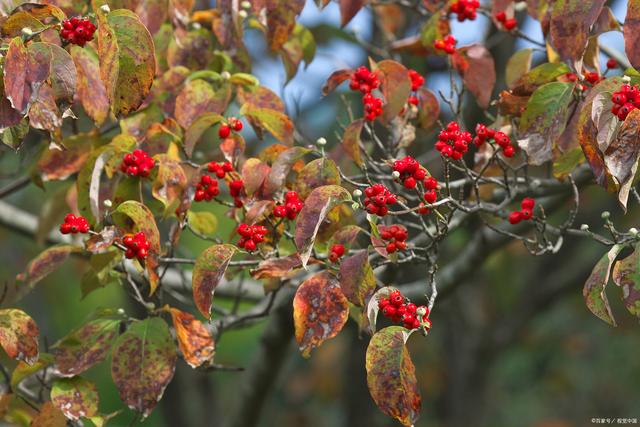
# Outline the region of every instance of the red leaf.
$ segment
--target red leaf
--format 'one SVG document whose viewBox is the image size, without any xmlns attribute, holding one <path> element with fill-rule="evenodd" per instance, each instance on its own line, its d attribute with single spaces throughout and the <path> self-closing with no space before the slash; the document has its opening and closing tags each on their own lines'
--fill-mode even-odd
<svg viewBox="0 0 640 427">
<path fill-rule="evenodd" d="M 629 60 L 634 68 L 640 68 L 640 53 L 637 48 L 640 44 L 640 0 L 628 0 L 627 13 L 625 19 L 623 28 L 625 44 L 625 51 Z"/>
<path fill-rule="evenodd" d="M 325 83 L 322 88 L 322 93 L 325 97 L 327 95 L 343 82 L 351 78 L 352 73 L 353 75 L 353 70 L 349 69 L 345 69 L 343 70 L 339 70 L 332 73 L 329 77 Z"/>
<path fill-rule="evenodd" d="M 235 246 L 227 244 L 222 244 L 209 247 L 198 256 L 193 270 L 192 279 L 193 296 L 196 306 L 205 318 L 210 318 L 214 291 L 225 273 L 228 265 L 237 248 Z"/>
<path fill-rule="evenodd" d="M 461 74 L 464 84 L 468 89 L 476 98 L 477 104 L 483 108 L 488 107 L 496 80 L 496 74 L 494 61 L 492 56 L 485 46 L 479 45 L 472 45 L 458 49 L 453 56 L 453 64 L 457 71 Z"/>
<path fill-rule="evenodd" d="M 366 0 L 339 0 L 340 7 L 341 23 L 341 28 L 348 24 L 351 20 L 360 10 L 364 5 L 369 2 Z"/>
<path fill-rule="evenodd" d="M 563 60 L 568 61 L 572 63 L 580 60 L 585 52 L 591 27 L 596 21 L 606 1 L 607 0 L 595 0 L 591 1 L 577 0 L 559 0 L 554 3 L 552 7 L 550 26 L 550 42 Z"/>
</svg>

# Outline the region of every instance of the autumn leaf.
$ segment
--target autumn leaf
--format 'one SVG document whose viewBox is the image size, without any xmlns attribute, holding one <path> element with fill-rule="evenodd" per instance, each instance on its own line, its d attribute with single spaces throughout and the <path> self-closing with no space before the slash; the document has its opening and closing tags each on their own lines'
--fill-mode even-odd
<svg viewBox="0 0 640 427">
<path fill-rule="evenodd" d="M 505 80 L 507 87 L 513 89 L 518 81 L 526 74 L 530 71 L 532 62 L 533 52 L 532 48 L 518 50 L 510 57 L 507 63 L 505 71 Z"/>
<path fill-rule="evenodd" d="M 39 338 L 39 329 L 34 320 L 24 312 L 18 309 L 0 309 L 0 344 L 10 358 L 20 360 L 30 365 L 35 363 L 38 359 L 39 353 L 38 336 Z"/>
<path fill-rule="evenodd" d="M 62 263 L 68 259 L 69 255 L 80 251 L 80 248 L 72 245 L 60 244 L 46 249 L 30 262 L 25 271 L 17 276 L 18 280 L 22 281 L 26 285 L 31 287 L 58 269 Z"/>
<path fill-rule="evenodd" d="M 223 277 L 231 259 L 237 249 L 235 246 L 227 244 L 221 244 L 209 247 L 198 256 L 195 263 L 192 276 L 192 284 L 194 301 L 198 309 L 206 319 L 210 318 L 214 291 Z"/>
<path fill-rule="evenodd" d="M 435 94 L 425 87 L 420 87 L 417 92 L 417 97 L 419 102 L 418 111 L 418 126 L 424 129 L 430 129 L 437 123 L 440 113 L 440 104 Z"/>
<path fill-rule="evenodd" d="M 121 335 L 116 342 L 112 353 L 111 374 L 122 400 L 128 407 L 141 413 L 144 419 L 148 416 L 162 397 L 165 389 L 173 377 L 177 358 L 176 351 L 168 326 L 163 320 L 157 317 L 150 317 L 140 321 L 134 321 L 126 332 Z"/>
<path fill-rule="evenodd" d="M 44 151 L 37 164 L 37 168 L 43 181 L 60 180 L 64 180 L 81 169 L 85 162 L 89 157 L 93 142 L 98 139 L 87 134 L 79 134 L 77 135 L 72 135 L 62 141 L 63 149 L 51 148 Z"/>
<path fill-rule="evenodd" d="M 362 7 L 368 3 L 368 0 L 339 0 L 340 11 L 341 21 L 341 28 L 348 24 L 359 11 Z"/>
<path fill-rule="evenodd" d="M 292 277 L 297 274 L 300 268 L 302 268 L 302 262 L 298 254 L 294 254 L 281 258 L 271 258 L 261 261 L 256 268 L 251 271 L 252 276 L 257 279 L 271 279 L 275 278 L 280 279 L 284 279 Z"/>
<path fill-rule="evenodd" d="M 397 288 L 386 286 L 377 290 L 368 301 L 366 309 L 366 313 L 369 332 L 373 335 L 376 331 L 377 316 L 378 316 L 380 308 L 379 305 L 381 299 L 388 298 L 390 293 Z"/>
<path fill-rule="evenodd" d="M 281 153 L 273 163 L 265 182 L 265 194 L 273 194 L 284 186 L 286 179 L 294 164 L 312 150 L 304 147 L 292 147 Z"/>
<path fill-rule="evenodd" d="M 19 361 L 17 365 L 11 374 L 10 385 L 15 390 L 22 381 L 47 367 L 51 366 L 53 363 L 53 358 L 52 354 L 40 352 L 37 361 L 31 364 L 29 364 L 23 361 Z"/>
<path fill-rule="evenodd" d="M 322 95 L 326 96 L 337 88 L 343 82 L 350 79 L 353 73 L 353 69 L 343 69 L 335 71 L 331 74 L 325 83 L 322 88 Z"/>
<path fill-rule="evenodd" d="M 294 189 L 302 199 L 306 199 L 313 190 L 319 187 L 329 185 L 340 185 L 341 181 L 340 174 L 336 164 L 333 160 L 324 157 L 313 160 L 305 165 L 303 169 L 299 172 L 294 183 Z"/>
<path fill-rule="evenodd" d="M 376 64 L 374 68 L 380 71 L 381 88 L 385 102 L 383 109 L 383 119 L 388 122 L 393 118 L 397 116 L 404 107 L 411 92 L 411 81 L 408 74 L 408 70 L 404 65 L 392 60 L 383 60 Z"/>
<path fill-rule="evenodd" d="M 31 423 L 31 427 L 67 427 L 67 421 L 63 413 L 51 402 L 47 400 L 40 408 L 36 416 L 32 419 Z"/>
<path fill-rule="evenodd" d="M 606 1 L 604 0 L 585 1 L 579 0 L 557 0 L 552 6 L 550 25 L 550 38 L 551 44 L 555 49 L 563 60 L 573 63 L 579 61 L 582 57 L 586 48 L 591 27 L 596 21 Z"/>
<path fill-rule="evenodd" d="M 185 151 L 188 157 L 191 157 L 196 144 L 206 130 L 211 127 L 223 121 L 224 118 L 220 115 L 216 113 L 206 113 L 201 115 L 191 123 L 189 127 L 186 130 L 184 144 Z"/>
<path fill-rule="evenodd" d="M 308 358 L 312 350 L 318 347 L 325 341 L 337 335 L 342 329 L 348 318 L 349 311 L 348 302 L 335 278 L 327 272 L 321 272 L 304 281 L 298 288 L 293 301 L 295 336 L 303 356 Z"/>
<path fill-rule="evenodd" d="M 328 185 L 319 187 L 312 191 L 306 199 L 304 205 L 297 218 L 295 232 L 295 243 L 299 252 L 303 267 L 306 266 L 312 251 L 320 226 L 327 216 L 330 210 L 342 202 L 350 199 L 350 193 L 345 189 L 336 185 Z"/>
<path fill-rule="evenodd" d="M 640 110 L 634 108 L 626 118 L 616 135 L 604 152 L 604 160 L 608 171 L 618 187 L 618 199 L 625 212 L 630 191 L 634 181 L 640 157 Z"/>
<path fill-rule="evenodd" d="M 183 88 L 178 95 L 175 102 L 175 117 L 177 121 L 183 128 L 188 129 L 194 122 L 197 119 L 204 114 L 208 114 L 215 113 L 220 114 L 224 113 L 231 98 L 231 88 L 228 84 L 224 84 L 215 90 L 212 85 L 206 81 L 201 79 L 194 79 L 186 82 Z"/>
<path fill-rule="evenodd" d="M 108 117 L 110 105 L 105 86 L 100 77 L 100 68 L 99 59 L 96 52 L 89 46 L 82 48 L 74 45 L 71 50 L 71 55 L 75 64 L 78 75 L 77 93 L 81 103 L 88 116 L 92 118 L 96 124 L 96 126 L 100 126 Z"/>
<path fill-rule="evenodd" d="M 342 144 L 345 151 L 349 156 L 358 166 L 362 166 L 364 163 L 362 157 L 361 149 L 360 145 L 361 141 L 360 137 L 364 124 L 364 119 L 356 119 L 345 128 L 343 135 Z"/>
<path fill-rule="evenodd" d="M 621 260 L 615 263 L 612 276 L 614 283 L 622 289 L 622 298 L 625 306 L 630 313 L 640 319 L 640 247 L 636 245 L 632 254 Z"/>
<path fill-rule="evenodd" d="M 179 161 L 165 154 L 154 156 L 157 163 L 157 173 L 152 185 L 152 193 L 155 198 L 163 203 L 167 212 L 173 209 L 187 186 L 187 177 Z"/>
<path fill-rule="evenodd" d="M 51 386 L 51 401 L 56 407 L 62 411 L 65 417 L 73 421 L 94 416 L 98 413 L 99 398 L 97 389 L 94 383 L 86 379 L 79 377 L 63 378 L 55 380 Z"/>
<path fill-rule="evenodd" d="M 245 103 L 240 110 L 240 114 L 246 116 L 254 127 L 267 130 L 275 139 L 284 144 L 291 146 L 294 141 L 294 127 L 293 123 L 287 115 L 279 111 L 271 109 L 257 107 L 251 104 Z"/>
<path fill-rule="evenodd" d="M 198 320 L 191 314 L 174 308 L 170 308 L 170 312 L 173 322 L 179 347 L 185 361 L 193 368 L 198 367 L 212 360 L 215 353 L 215 344 L 209 332 L 203 323 Z"/>
<path fill-rule="evenodd" d="M 369 298 L 375 289 L 376 283 L 372 268 L 369 262 L 369 255 L 368 250 L 361 250 L 355 254 L 344 259 L 340 265 L 340 276 L 339 274 L 340 285 L 344 294 L 352 304 L 361 307 L 365 305 L 365 301 Z"/>
<path fill-rule="evenodd" d="M 391 326 L 376 332 L 371 339 L 366 354 L 366 361 L 367 381 L 370 393 L 379 408 L 386 414 L 394 418 L 406 426 L 413 426 L 417 421 L 421 407 L 421 398 L 417 383 L 415 368 L 405 345 L 410 333 L 404 328 L 397 326 Z"/>
<path fill-rule="evenodd" d="M 456 50 L 452 58 L 452 63 L 455 68 L 462 77 L 464 84 L 470 92 L 474 95 L 479 106 L 483 108 L 488 108 L 496 81 L 495 63 L 491 54 L 486 47 L 482 45 L 474 44 L 474 45 L 462 47 Z"/>
<path fill-rule="evenodd" d="M 615 245 L 595 265 L 590 275 L 585 282 L 583 290 L 583 294 L 587 307 L 592 313 L 612 326 L 616 326 L 616 322 L 613 317 L 605 291 L 606 286 L 609 280 L 612 265 L 623 248 L 621 245 Z"/>
</svg>

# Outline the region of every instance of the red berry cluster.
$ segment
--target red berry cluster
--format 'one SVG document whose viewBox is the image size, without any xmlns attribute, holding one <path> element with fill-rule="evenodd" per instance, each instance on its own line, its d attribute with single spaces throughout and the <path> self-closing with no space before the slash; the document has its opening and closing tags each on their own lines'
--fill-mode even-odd
<svg viewBox="0 0 640 427">
<path fill-rule="evenodd" d="M 501 147 L 504 156 L 510 158 L 515 154 L 515 147 L 511 143 L 509 136 L 502 132 L 487 127 L 483 124 L 478 124 L 476 127 L 476 136 L 473 140 L 474 145 L 477 147 L 481 147 L 488 139 L 493 139 L 496 144 Z"/>
<path fill-rule="evenodd" d="M 617 68 L 619 64 L 618 63 L 615 59 L 611 58 L 607 60 L 606 67 L 609 69 L 613 69 Z"/>
<path fill-rule="evenodd" d="M 452 35 L 448 35 L 443 39 L 439 39 L 434 42 L 434 49 L 441 50 L 448 54 L 452 54 L 455 53 L 457 41 Z"/>
<path fill-rule="evenodd" d="M 410 69 L 408 73 L 411 80 L 411 86 L 412 84 L 411 91 L 415 92 L 424 84 L 425 78 L 420 74 L 416 70 Z M 408 98 L 408 103 L 417 106 L 419 103 L 418 97 L 414 94 Z"/>
<path fill-rule="evenodd" d="M 285 194 L 285 201 L 283 205 L 277 205 L 274 209 L 274 215 L 279 218 L 283 218 L 285 217 L 290 220 L 294 220 L 297 216 L 303 206 L 303 202 L 299 198 L 298 193 L 294 191 L 290 191 Z"/>
<path fill-rule="evenodd" d="M 225 177 L 226 174 L 233 171 L 233 165 L 229 162 L 219 163 L 213 162 L 208 163 L 208 171 L 215 174 L 217 178 L 221 179 Z"/>
<path fill-rule="evenodd" d="M 255 251 L 258 244 L 264 241 L 264 237 L 267 233 L 267 229 L 263 226 L 255 225 L 249 225 L 242 222 L 236 229 L 237 233 L 241 236 L 237 244 L 240 247 L 250 252 Z"/>
<path fill-rule="evenodd" d="M 535 206 L 535 200 L 531 198 L 524 198 L 521 203 L 521 210 L 513 212 L 509 216 L 509 222 L 514 225 L 524 220 L 530 220 L 533 215 L 533 210 Z"/>
<path fill-rule="evenodd" d="M 589 83 L 593 85 L 594 85 L 601 81 L 603 78 L 599 73 L 595 72 L 586 72 L 584 75 L 584 79 Z"/>
<path fill-rule="evenodd" d="M 402 323 L 405 328 L 410 329 L 416 329 L 422 326 L 428 329 L 432 326 L 428 317 L 429 313 L 428 307 L 424 306 L 419 307 L 412 303 L 407 301 L 400 291 L 395 290 L 390 293 L 388 298 L 383 298 L 378 301 L 378 306 L 384 316 L 390 319 L 395 323 Z"/>
<path fill-rule="evenodd" d="M 477 10 L 480 6 L 480 2 L 477 0 L 457 0 L 452 3 L 449 8 L 449 12 L 457 14 L 457 19 L 460 23 L 466 20 L 475 20 L 477 16 Z"/>
<path fill-rule="evenodd" d="M 362 65 L 351 75 L 351 79 L 349 87 L 353 90 L 359 90 L 364 95 L 362 100 L 365 113 L 365 120 L 372 121 L 382 114 L 382 99 L 375 97 L 371 92 L 379 87 L 380 83 L 377 74 L 371 71 Z"/>
<path fill-rule="evenodd" d="M 67 214 L 64 219 L 64 222 L 60 226 L 60 232 L 63 234 L 72 234 L 81 233 L 83 234 L 88 233 L 90 227 L 87 221 L 84 217 L 80 216 L 76 216 L 72 214 Z"/>
<path fill-rule="evenodd" d="M 369 93 L 363 96 L 363 104 L 365 112 L 365 119 L 368 121 L 373 121 L 382 114 L 382 99 L 376 97 Z"/>
<path fill-rule="evenodd" d="M 60 35 L 63 41 L 80 46 L 84 46 L 88 42 L 92 40 L 96 29 L 95 25 L 87 18 L 73 17 L 62 22 L 62 27 Z"/>
<path fill-rule="evenodd" d="M 507 19 L 507 16 L 505 11 L 500 11 L 495 14 L 495 19 L 502 24 L 507 31 L 510 31 L 516 28 L 517 28 L 518 24 L 517 20 L 515 18 L 511 18 Z"/>
<path fill-rule="evenodd" d="M 423 180 L 426 176 L 426 170 L 422 168 L 417 160 L 410 156 L 407 156 L 402 159 L 394 161 L 393 170 L 399 173 L 400 175 L 399 179 L 403 182 L 404 187 L 408 189 L 412 189 L 416 187 L 418 181 Z"/>
<path fill-rule="evenodd" d="M 143 231 L 133 234 L 128 234 L 123 237 L 122 242 L 126 248 L 125 255 L 126 258 L 131 259 L 135 257 L 141 260 L 147 257 L 150 244 L 146 238 L 146 237 Z"/>
<path fill-rule="evenodd" d="M 345 252 L 345 248 L 344 245 L 340 244 L 335 244 L 331 246 L 328 257 L 331 262 L 335 263 L 343 256 Z"/>
<path fill-rule="evenodd" d="M 221 193 L 218 185 L 218 181 L 214 179 L 208 175 L 203 175 L 200 180 L 200 182 L 196 185 L 196 189 L 194 198 L 195 202 L 210 201 Z"/>
<path fill-rule="evenodd" d="M 381 239 L 387 242 L 386 247 L 387 253 L 391 254 L 397 251 L 402 251 L 406 249 L 406 241 L 408 237 L 407 229 L 401 225 L 392 225 L 392 226 L 381 228 L 380 235 Z"/>
<path fill-rule="evenodd" d="M 388 205 L 394 205 L 397 201 L 397 197 L 389 191 L 387 187 L 381 184 L 373 184 L 375 185 L 365 188 L 365 197 L 364 204 L 368 213 L 383 217 L 388 213 Z"/>
<path fill-rule="evenodd" d="M 230 135 L 232 130 L 238 132 L 243 129 L 243 123 L 239 120 L 235 118 L 231 118 L 227 120 L 227 122 L 220 125 L 218 132 L 218 134 L 221 139 L 227 139 Z"/>
<path fill-rule="evenodd" d="M 237 208 L 239 208 L 243 206 L 242 200 L 240 199 L 244 186 L 244 181 L 240 179 L 238 180 L 234 180 L 229 183 L 229 188 L 230 194 L 234 199 L 234 203 Z"/>
<path fill-rule="evenodd" d="M 444 157 L 449 157 L 455 160 L 459 160 L 468 150 L 468 144 L 472 141 L 472 137 L 470 133 L 466 131 L 461 131 L 458 122 L 452 122 L 447 125 L 446 129 L 440 132 L 435 147 L 441 154 Z"/>
<path fill-rule="evenodd" d="M 435 178 L 431 177 L 424 178 L 423 184 L 425 188 L 425 192 L 423 197 L 427 203 L 432 204 L 437 201 L 437 194 L 438 182 Z"/>
<path fill-rule="evenodd" d="M 131 153 L 127 153 L 123 158 L 123 160 L 120 166 L 120 170 L 130 176 L 135 177 L 142 177 L 144 178 L 149 176 L 150 172 L 155 166 L 155 162 L 147 153 L 140 149 L 136 149 Z"/>
<path fill-rule="evenodd" d="M 615 115 L 621 120 L 625 120 L 629 113 L 633 110 L 640 107 L 640 91 L 636 85 L 623 84 L 619 91 L 613 93 L 611 100 L 613 104 L 611 111 Z"/>
</svg>

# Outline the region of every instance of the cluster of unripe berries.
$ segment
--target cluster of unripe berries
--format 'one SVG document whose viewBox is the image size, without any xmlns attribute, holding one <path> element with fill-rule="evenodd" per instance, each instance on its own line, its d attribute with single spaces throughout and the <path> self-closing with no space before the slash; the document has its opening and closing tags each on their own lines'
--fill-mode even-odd
<svg viewBox="0 0 640 427">
<path fill-rule="evenodd" d="M 407 156 L 402 159 L 394 161 L 393 170 L 399 174 L 398 179 L 402 181 L 405 188 L 412 189 L 416 187 L 417 183 L 425 178 L 427 173 L 425 169 L 422 168 L 417 160 L 410 156 Z"/>
<path fill-rule="evenodd" d="M 232 130 L 238 132 L 243 129 L 243 123 L 239 120 L 235 118 L 229 118 L 226 123 L 221 124 L 219 128 L 218 133 L 219 138 L 224 139 L 228 138 L 231 134 Z"/>
<path fill-rule="evenodd" d="M 120 170 L 130 176 L 135 177 L 140 177 L 144 178 L 149 176 L 150 172 L 155 166 L 155 161 L 147 153 L 140 149 L 136 149 L 131 153 L 127 153 L 123 158 L 123 160 L 120 166 Z"/>
<path fill-rule="evenodd" d="M 470 133 L 466 131 L 461 131 L 458 122 L 452 122 L 447 125 L 446 129 L 440 132 L 438 136 L 438 140 L 435 145 L 435 148 L 440 152 L 443 157 L 449 157 L 454 160 L 459 160 L 468 150 L 468 144 L 472 141 L 472 137 Z"/>
<path fill-rule="evenodd" d="M 457 0 L 452 3 L 449 8 L 449 12 L 457 14 L 457 19 L 460 23 L 466 20 L 475 20 L 477 16 L 477 10 L 480 6 L 480 2 L 477 0 Z"/>
<path fill-rule="evenodd" d="M 411 89 L 414 93 L 424 84 L 425 78 L 421 74 L 411 68 L 408 73 L 411 80 Z M 414 94 L 408 98 L 408 103 L 417 106 L 419 103 L 418 97 Z"/>
<path fill-rule="evenodd" d="M 150 244 L 145 235 L 143 231 L 133 234 L 128 234 L 123 237 L 122 242 L 126 249 L 125 252 L 125 257 L 129 259 L 136 258 L 142 260 L 147 257 L 150 248 Z"/>
<path fill-rule="evenodd" d="M 364 202 L 365 207 L 368 213 L 383 217 L 388 214 L 388 206 L 397 203 L 397 196 L 390 192 L 387 187 L 381 184 L 374 184 L 374 185 L 366 188 L 364 192 L 366 196 Z"/>
<path fill-rule="evenodd" d="M 378 307 L 383 315 L 395 323 L 402 323 L 405 328 L 410 329 L 416 329 L 423 326 L 428 329 L 432 326 L 428 317 L 429 313 L 428 307 L 424 306 L 417 306 L 406 299 L 399 290 L 391 291 L 388 298 L 381 298 L 378 302 Z"/>
<path fill-rule="evenodd" d="M 294 191 L 290 191 L 285 194 L 284 204 L 278 205 L 274 208 L 274 216 L 280 218 L 287 218 L 290 220 L 294 220 L 297 216 L 303 206 L 303 202 L 299 198 L 298 193 Z"/>
<path fill-rule="evenodd" d="M 60 226 L 60 232 L 63 234 L 73 234 L 80 233 L 84 234 L 89 232 L 89 224 L 85 218 L 81 216 L 76 216 L 72 214 L 67 214 L 64 219 L 64 222 Z"/>
<path fill-rule="evenodd" d="M 340 244 L 335 244 L 331 246 L 328 257 L 331 262 L 336 263 L 345 253 L 345 249 L 344 245 Z"/>
<path fill-rule="evenodd" d="M 495 19 L 502 24 L 507 31 L 510 31 L 516 28 L 517 28 L 518 23 L 516 19 L 515 18 L 511 18 L 507 19 L 507 16 L 505 11 L 500 11 L 495 14 Z"/>
<path fill-rule="evenodd" d="M 60 35 L 63 40 L 68 43 L 77 45 L 82 47 L 88 42 L 92 40 L 96 29 L 95 25 L 87 18 L 73 17 L 62 22 L 62 28 L 60 32 Z"/>
<path fill-rule="evenodd" d="M 533 215 L 533 210 L 535 206 L 535 200 L 531 198 L 524 198 L 521 203 L 521 210 L 513 212 L 509 216 L 509 222 L 514 225 L 519 223 L 524 220 L 530 220 Z"/>
<path fill-rule="evenodd" d="M 350 89 L 360 91 L 363 95 L 363 105 L 365 112 L 365 119 L 368 121 L 372 121 L 382 114 L 382 100 L 374 96 L 371 92 L 379 87 L 380 82 L 376 73 L 371 71 L 362 65 L 351 75 L 350 86 L 349 84 Z"/>
<path fill-rule="evenodd" d="M 478 124 L 476 127 L 476 135 L 473 141 L 474 145 L 479 148 L 487 141 L 491 139 L 501 148 L 504 156 L 510 158 L 515 154 L 515 147 L 511 143 L 509 136 L 502 132 L 491 128 L 487 128 L 484 124 Z"/>
<path fill-rule="evenodd" d="M 443 39 L 439 39 L 434 42 L 434 48 L 437 50 L 441 50 L 448 54 L 452 54 L 455 53 L 457 41 L 452 35 L 448 35 Z"/>
<path fill-rule="evenodd" d="M 241 236 L 237 244 L 240 247 L 245 249 L 246 251 L 251 252 L 256 250 L 258 244 L 264 241 L 264 237 L 267 233 L 267 229 L 263 226 L 257 225 L 250 225 L 242 223 L 236 229 L 237 233 Z"/>
<path fill-rule="evenodd" d="M 381 229 L 380 234 L 381 239 L 387 242 L 386 247 L 387 253 L 391 254 L 397 251 L 402 251 L 406 249 L 406 241 L 408 237 L 407 229 L 401 225 L 393 225 L 388 227 Z"/>
<path fill-rule="evenodd" d="M 615 115 L 621 120 L 625 120 L 629 113 L 633 110 L 640 107 L 640 91 L 636 85 L 623 84 L 619 91 L 613 93 L 611 100 L 613 104 L 611 111 Z"/>
</svg>

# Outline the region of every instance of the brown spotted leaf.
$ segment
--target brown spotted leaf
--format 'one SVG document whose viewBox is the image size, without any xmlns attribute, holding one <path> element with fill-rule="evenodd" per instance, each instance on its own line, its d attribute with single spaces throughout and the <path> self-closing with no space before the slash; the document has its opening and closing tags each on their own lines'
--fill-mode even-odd
<svg viewBox="0 0 640 427">
<path fill-rule="evenodd" d="M 637 244 L 633 253 L 625 258 L 616 262 L 614 267 L 612 276 L 614 281 L 622 290 L 622 298 L 625 306 L 630 313 L 639 318 L 640 318 L 640 248 Z"/>
<path fill-rule="evenodd" d="M 177 356 L 176 349 L 167 324 L 159 317 L 151 317 L 140 321 L 135 321 L 130 325 L 129 329 L 118 338 L 112 352 L 111 374 L 122 400 L 128 407 L 141 413 L 144 419 L 148 416 L 158 403 L 174 374 Z"/>
<path fill-rule="evenodd" d="M 345 189 L 337 185 L 329 185 L 315 188 L 306 199 L 304 205 L 297 218 L 295 232 L 295 243 L 298 249 L 303 266 L 306 266 L 310 256 L 320 227 L 330 211 L 336 206 L 342 202 L 350 200 L 350 193 Z"/>
<path fill-rule="evenodd" d="M 75 64 L 78 75 L 77 93 L 80 101 L 85 111 L 89 117 L 93 119 L 98 127 L 107 119 L 109 112 L 109 99 L 104 84 L 100 78 L 100 66 L 97 54 L 89 45 L 82 48 L 78 46 L 74 46 L 71 50 L 71 55 Z"/>
<path fill-rule="evenodd" d="M 364 119 L 356 119 L 346 127 L 343 135 L 342 144 L 345 151 L 349 156 L 358 166 L 362 166 L 364 163 L 362 156 L 360 145 L 360 138 L 364 123 Z"/>
<path fill-rule="evenodd" d="M 100 75 L 105 87 L 113 112 L 117 115 L 126 115 L 138 109 L 149 92 L 154 78 L 156 61 L 153 41 L 151 35 L 134 12 L 124 9 L 114 10 L 105 15 L 98 9 L 98 26 L 97 35 L 98 55 L 100 59 Z"/>
<path fill-rule="evenodd" d="M 275 278 L 280 279 L 286 279 L 294 276 L 302 266 L 302 262 L 298 254 L 293 254 L 283 258 L 271 258 L 260 262 L 257 268 L 253 269 L 250 274 L 257 279 L 271 279 Z"/>
<path fill-rule="evenodd" d="M 240 114 L 246 116 L 252 125 L 257 128 L 266 130 L 273 135 L 275 139 L 284 144 L 289 146 L 293 145 L 294 139 L 294 125 L 290 118 L 285 114 L 279 111 L 267 108 L 260 108 L 246 102 L 240 109 Z"/>
<path fill-rule="evenodd" d="M 261 194 L 266 180 L 270 173 L 271 169 L 267 164 L 256 158 L 248 158 L 242 166 L 241 174 L 244 182 L 244 187 L 247 195 L 252 196 L 255 194 Z"/>
<path fill-rule="evenodd" d="M 206 113 L 214 113 L 223 114 L 226 109 L 231 97 L 231 89 L 230 85 L 226 84 L 215 90 L 210 83 L 201 79 L 194 79 L 186 83 L 176 98 L 175 109 L 175 117 L 177 121 L 183 128 L 188 129 L 194 122 L 198 118 Z"/>
<path fill-rule="evenodd" d="M 207 320 L 211 315 L 211 308 L 214 292 L 220 281 L 224 275 L 228 265 L 237 248 L 229 244 L 220 244 L 209 247 L 198 256 L 195 263 L 192 276 L 192 284 L 194 301 L 198 309 Z"/>
<path fill-rule="evenodd" d="M 47 401 L 40 407 L 39 411 L 36 416 L 32 419 L 31 423 L 31 427 L 67 427 L 67 420 L 62 412 L 51 402 Z"/>
<path fill-rule="evenodd" d="M 171 307 L 170 311 L 176 333 L 176 337 L 181 352 L 184 359 L 192 368 L 196 368 L 212 360 L 215 353 L 215 344 L 208 330 L 203 323 L 198 320 L 191 314 Z"/>
<path fill-rule="evenodd" d="M 23 311 L 16 309 L 0 309 L 0 344 L 10 358 L 23 361 L 30 365 L 34 363 L 38 360 L 39 352 L 38 339 L 39 333 L 39 329 L 34 320 Z"/>
<path fill-rule="evenodd" d="M 369 262 L 369 255 L 368 250 L 361 250 L 355 254 L 344 259 L 340 265 L 340 285 L 345 295 L 351 303 L 357 306 L 363 307 L 366 301 L 372 294 L 376 286 L 376 282 L 372 268 Z"/>
<path fill-rule="evenodd" d="M 418 387 L 414 364 L 405 345 L 410 333 L 404 328 L 397 326 L 391 326 L 376 332 L 371 339 L 366 354 L 366 366 L 368 387 L 372 397 L 382 412 L 394 418 L 407 427 L 415 424 L 418 418 L 421 407 L 421 398 Z"/>
<path fill-rule="evenodd" d="M 623 123 L 618 133 L 604 153 L 604 160 L 608 171 L 618 187 L 618 198 L 621 205 L 626 210 L 629 193 L 635 177 L 640 157 L 640 110 L 634 109 L 629 114 Z"/>
<path fill-rule="evenodd" d="M 37 169 L 40 173 L 43 181 L 58 180 L 63 180 L 75 173 L 79 171 L 89 157 L 93 142 L 95 138 L 86 134 L 79 134 L 70 136 L 62 141 L 63 149 L 55 148 L 45 149 L 37 164 Z"/>
<path fill-rule="evenodd" d="M 155 198 L 163 203 L 167 211 L 171 209 L 179 200 L 184 190 L 187 186 L 187 177 L 181 164 L 178 160 L 172 158 L 168 155 L 162 154 L 154 157 L 157 163 L 157 174 L 152 185 L 152 193 Z"/>
<path fill-rule="evenodd" d="M 286 179 L 294 164 L 311 151 L 310 149 L 303 147 L 292 147 L 279 154 L 277 158 L 273 163 L 265 184 L 265 194 L 273 194 L 284 186 Z"/>
<path fill-rule="evenodd" d="M 69 420 L 76 421 L 82 418 L 90 418 L 98 413 L 99 398 L 98 391 L 94 383 L 86 379 L 79 377 L 63 378 L 55 380 L 52 384 L 51 389 L 51 401 Z"/>
<path fill-rule="evenodd" d="M 294 190 L 297 191 L 302 199 L 306 199 L 313 189 L 327 185 L 340 185 L 341 181 L 340 174 L 336 164 L 333 160 L 326 158 L 320 158 L 309 162 L 298 174 L 294 183 Z"/>
<path fill-rule="evenodd" d="M 108 311 L 104 311 L 94 318 L 71 332 L 52 347 L 51 352 L 54 356 L 56 369 L 64 376 L 68 377 L 79 375 L 96 364 L 100 363 L 107 357 L 118 334 L 123 317 Z"/>
<path fill-rule="evenodd" d="M 41 84 L 48 77 L 48 67 L 46 63 L 40 64 L 33 61 L 29 54 L 27 49 L 20 38 L 17 37 L 11 40 L 6 54 L 3 73 L 4 89 L 7 98 L 10 102 L 12 107 L 23 115 L 27 113 L 29 105 L 33 100 Z"/>
<path fill-rule="evenodd" d="M 25 271 L 17 276 L 18 280 L 23 282 L 29 286 L 33 286 L 41 280 L 58 269 L 63 262 L 66 261 L 70 254 L 81 251 L 81 249 L 76 246 L 61 244 L 46 249 L 30 262 Z"/>
<path fill-rule="evenodd" d="M 337 335 L 342 329 L 348 318 L 349 310 L 348 302 L 334 276 L 326 272 L 321 272 L 309 278 L 298 287 L 293 302 L 293 315 L 295 331 L 295 336 L 301 352 L 304 357 L 309 357 L 312 350 L 318 347 L 325 341 Z"/>
<path fill-rule="evenodd" d="M 583 294 L 587 307 L 592 313 L 612 326 L 616 326 L 616 322 L 613 317 L 605 291 L 608 283 L 612 266 L 623 247 L 620 245 L 615 245 L 595 265 L 590 275 L 585 282 L 583 290 Z"/>
<path fill-rule="evenodd" d="M 457 49 L 452 58 L 453 65 L 462 77 L 465 87 L 474 95 L 479 106 L 483 108 L 487 108 L 490 102 L 492 93 L 496 82 L 496 75 L 494 59 L 488 49 L 482 45 L 475 44 Z"/>
<path fill-rule="evenodd" d="M 338 86 L 345 81 L 350 79 L 353 73 L 353 69 L 345 69 L 341 70 L 338 70 L 332 73 L 329 77 L 325 83 L 322 88 L 322 93 L 325 97 L 334 90 Z"/>
<path fill-rule="evenodd" d="M 552 6 L 550 26 L 550 41 L 552 46 L 558 53 L 562 59 L 571 63 L 581 60 L 586 48 L 591 27 L 596 21 L 606 1 L 602 0 L 585 1 L 581 0 L 557 0 Z"/>
</svg>

